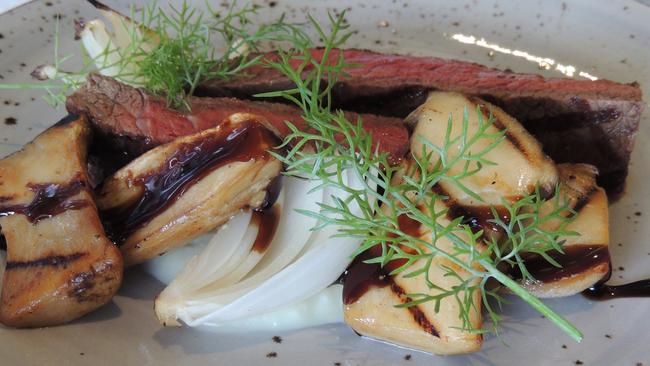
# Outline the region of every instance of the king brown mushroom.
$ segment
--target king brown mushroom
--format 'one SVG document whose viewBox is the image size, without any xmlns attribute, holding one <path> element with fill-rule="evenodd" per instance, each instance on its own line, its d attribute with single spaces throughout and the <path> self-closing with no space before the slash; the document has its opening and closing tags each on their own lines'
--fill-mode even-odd
<svg viewBox="0 0 650 366">
<path fill-rule="evenodd" d="M 546 260 L 538 256 L 526 258 L 527 268 L 535 280 L 525 280 L 522 284 L 529 292 L 541 298 L 560 297 L 575 295 L 587 289 L 600 281 L 607 276 L 610 269 L 608 248 L 609 244 L 608 202 L 605 190 L 596 184 L 597 169 L 591 165 L 583 164 L 559 164 L 558 168 L 560 175 L 560 199 L 565 200 L 571 209 L 575 211 L 575 216 L 571 222 L 566 225 L 565 230 L 574 232 L 579 235 L 567 236 L 562 247 L 563 252 L 551 251 L 547 253 L 562 266 L 557 268 Z M 550 221 L 543 228 L 548 229 L 557 229 L 560 223 L 556 221 Z M 552 202 L 548 201 L 542 210 L 547 212 L 551 210 Z"/>
<path fill-rule="evenodd" d="M 114 238 L 120 245 L 127 265 L 139 263 L 182 245 L 224 223 L 239 210 L 246 207 L 257 208 L 265 204 L 270 183 L 279 175 L 282 168 L 281 162 L 271 156 L 268 151 L 280 144 L 272 134 L 250 114 L 234 114 L 225 122 L 214 128 L 180 138 L 146 152 L 110 177 L 103 184 L 97 203 Z"/>
<path fill-rule="evenodd" d="M 468 137 L 492 116 L 493 124 L 487 128 L 490 133 L 505 132 L 505 141 L 497 145 L 485 155 L 485 159 L 497 164 L 485 166 L 475 174 L 462 179 L 462 183 L 481 196 L 484 201 L 478 201 L 457 187 L 442 181 L 434 188 L 441 198 L 435 202 L 435 211 L 448 210 L 445 218 L 437 219 L 445 227 L 451 219 L 462 216 L 475 232 L 482 229 L 486 239 L 493 235 L 498 239 L 500 232 L 490 223 L 494 216 L 484 207 L 497 206 L 497 213 L 504 199 L 511 203 L 539 188 L 548 199 L 552 197 L 559 178 L 561 199 L 568 199 L 571 207 L 580 211 L 567 230 L 585 231 L 584 237 L 569 237 L 565 244 L 568 248 L 585 243 L 607 244 L 607 200 L 603 189 L 596 186 L 594 168 L 588 165 L 570 164 L 558 166 L 560 171 L 542 151 L 541 146 L 518 122 L 497 107 L 477 99 L 472 99 L 456 93 L 432 92 L 425 103 L 412 113 L 406 120 L 412 126 L 411 151 L 418 158 L 431 151 L 431 146 L 423 146 L 422 137 L 437 146 L 443 146 L 448 132 L 451 138 L 460 134 L 460 116 L 467 115 Z M 344 287 L 345 321 L 356 331 L 362 334 L 401 345 L 439 354 L 455 354 L 477 351 L 482 343 L 482 335 L 462 330 L 462 320 L 458 316 L 460 308 L 454 297 L 442 298 L 437 309 L 435 300 L 408 307 L 395 307 L 413 300 L 407 294 L 428 294 L 434 296 L 441 290 L 428 289 L 421 277 L 406 277 L 411 270 L 394 275 L 387 274 L 401 265 L 390 261 L 383 269 L 377 264 L 367 264 L 362 261 L 381 255 L 381 251 L 371 250 L 351 264 Z M 524 284 L 532 293 L 542 297 L 563 296 L 579 292 L 599 281 L 609 267 L 599 262 L 569 276 L 561 276 L 547 283 L 539 282 Z M 469 273 L 443 257 L 435 256 L 428 271 L 429 279 L 442 289 L 449 289 L 470 278 Z M 401 230 L 432 243 L 432 233 L 418 222 L 405 217 L 399 221 Z M 471 299 L 474 309 L 468 316 L 469 325 L 477 329 L 481 324 L 481 299 L 478 290 Z M 448 251 L 454 247 L 446 236 L 434 242 L 437 247 Z M 460 161 L 446 173 L 452 175 L 461 173 L 464 162 Z M 491 144 L 490 139 L 473 146 L 476 153 Z M 459 277 L 446 276 L 444 268 L 452 266 Z M 409 267 L 415 270 L 425 265 L 424 260 L 418 260 Z M 450 115 L 455 122 L 450 131 L 446 131 Z M 403 172 L 410 174 L 409 165 L 415 164 L 412 157 Z M 392 184 L 398 184 L 402 178 L 398 174 Z M 558 269 L 545 262 L 542 268 Z M 457 143 L 449 150 L 455 152 L 459 148 Z M 479 243 L 476 250 L 484 250 L 483 244 Z M 458 295 L 462 298 L 467 295 L 462 292 Z M 504 214 L 503 220 L 510 219 Z"/>
<path fill-rule="evenodd" d="M 44 132 L 18 152 L 0 161 L 0 224 L 7 243 L 7 262 L 3 282 L 0 312 L 0 321 L 6 325 L 18 327 L 35 327 L 61 324 L 77 318 L 107 303 L 117 291 L 121 283 L 123 266 L 119 250 L 105 235 L 89 186 L 86 168 L 86 145 L 90 131 L 86 118 L 70 116 Z"/>
</svg>

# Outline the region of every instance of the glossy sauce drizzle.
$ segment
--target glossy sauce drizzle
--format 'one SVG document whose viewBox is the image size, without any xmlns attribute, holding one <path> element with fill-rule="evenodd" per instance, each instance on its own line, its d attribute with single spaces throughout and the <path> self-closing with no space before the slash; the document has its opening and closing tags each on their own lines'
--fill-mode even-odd
<svg viewBox="0 0 650 366">
<path fill-rule="evenodd" d="M 262 211 L 271 208 L 276 202 L 282 189 L 283 185 L 283 175 L 281 174 L 272 179 L 272 180 L 269 184 L 266 189 L 266 195 L 263 202 L 258 209 L 255 209 L 255 211 Z"/>
<path fill-rule="evenodd" d="M 538 255 L 532 255 L 524 258 L 528 270 L 535 279 L 542 282 L 551 283 L 583 272 L 598 265 L 605 264 L 609 267 L 608 274 L 596 284 L 583 292 L 584 297 L 594 300 L 604 300 L 627 297 L 650 297 L 650 279 L 638 281 L 621 285 L 606 285 L 611 276 L 611 267 L 608 247 L 604 245 L 576 245 L 564 248 L 564 254 L 557 251 L 547 252 L 551 257 L 560 264 L 561 268 L 555 267 L 542 257 Z M 521 273 L 515 270 L 511 274 L 516 278 L 521 278 Z"/>
<path fill-rule="evenodd" d="M 495 217 L 492 211 L 492 207 L 495 210 L 498 216 L 503 222 L 508 223 L 510 219 L 509 212 L 505 207 L 501 206 L 494 207 L 488 206 L 472 206 L 450 205 L 448 213 L 448 217 L 452 219 L 463 216 L 461 224 L 468 225 L 472 231 L 476 233 L 481 230 L 491 231 L 496 233 L 501 232 L 502 229 L 492 221 Z"/>
<path fill-rule="evenodd" d="M 343 278 L 343 291 L 342 295 L 344 304 L 348 305 L 357 301 L 369 290 L 374 287 L 382 287 L 390 285 L 390 279 L 386 270 L 382 269 L 381 264 L 371 263 L 364 263 L 364 261 L 378 257 L 370 253 L 371 249 L 360 254 L 355 258 L 346 271 Z"/>
<path fill-rule="evenodd" d="M 148 222 L 158 214 L 173 204 L 188 188 L 214 170 L 229 163 L 239 161 L 248 161 L 252 159 L 270 159 L 268 151 L 279 143 L 273 134 L 255 121 L 246 121 L 241 123 L 226 125 L 221 133 L 216 137 L 212 136 L 195 141 L 188 142 L 180 146 L 174 154 L 166 160 L 158 171 L 142 176 L 133 179 L 132 184 L 139 185 L 143 188 L 143 193 L 136 202 L 126 206 L 112 209 L 102 213 L 106 225 L 113 239 L 119 243 L 124 241 L 129 234 Z"/>
<path fill-rule="evenodd" d="M 344 304 L 350 304 L 355 302 L 372 287 L 382 287 L 390 285 L 392 280 L 388 274 L 406 263 L 406 259 L 396 259 L 389 262 L 382 268 L 381 264 L 375 263 L 365 263 L 363 262 L 381 256 L 382 252 L 382 247 L 378 245 L 370 248 L 357 256 L 348 268 L 343 277 L 343 300 Z M 410 218 L 407 215 L 403 214 L 397 217 L 400 230 L 411 236 L 418 237 L 421 235 L 419 222 Z M 402 247 L 405 251 L 411 248 Z"/>
<path fill-rule="evenodd" d="M 634 297 L 650 297 L 650 279 L 642 280 L 626 284 L 618 285 L 607 285 L 606 282 L 611 278 L 611 265 L 610 270 L 604 278 L 596 284 L 583 292 L 584 296 L 592 300 L 599 300 L 599 301 L 617 298 Z"/>
<path fill-rule="evenodd" d="M 610 259 L 608 247 L 604 245 L 572 245 L 564 248 L 564 253 L 554 250 L 546 252 L 550 257 L 558 263 L 562 267 L 557 267 L 548 262 L 545 258 L 537 254 L 523 255 L 527 271 L 537 280 L 543 282 L 553 282 L 579 274 L 589 269 L 601 264 L 609 264 Z M 512 272 L 513 277 L 517 278 L 521 278 L 521 274 L 518 270 L 518 267 L 513 267 L 517 269 Z"/>
<path fill-rule="evenodd" d="M 405 214 L 399 215 L 397 220 L 398 224 L 400 230 L 409 236 L 418 237 L 421 235 L 421 229 L 420 231 L 421 226 L 420 222 L 409 217 Z"/>
<path fill-rule="evenodd" d="M 252 223 L 258 227 L 258 232 L 256 238 L 252 247 L 252 251 L 259 253 L 264 253 L 273 239 L 277 228 L 280 216 L 280 205 L 272 205 L 271 207 L 266 209 L 253 211 Z"/>
<path fill-rule="evenodd" d="M 5 217 L 13 215 L 23 215 L 31 222 L 35 224 L 44 219 L 47 219 L 62 213 L 68 210 L 77 210 L 88 206 L 89 202 L 84 199 L 72 200 L 71 198 L 78 194 L 87 187 L 85 182 L 76 177 L 71 182 L 60 184 L 28 184 L 28 189 L 34 192 L 34 197 L 29 204 L 21 205 L 0 205 L 0 217 Z"/>
</svg>

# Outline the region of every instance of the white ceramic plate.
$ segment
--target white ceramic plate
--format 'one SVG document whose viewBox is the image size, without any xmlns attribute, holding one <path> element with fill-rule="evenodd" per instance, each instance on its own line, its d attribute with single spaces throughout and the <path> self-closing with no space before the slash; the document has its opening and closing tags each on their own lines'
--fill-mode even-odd
<svg viewBox="0 0 650 366">
<path fill-rule="evenodd" d="M 579 345 L 522 303 L 516 300 L 505 308 L 503 339 L 508 345 L 493 337 L 488 337 L 481 352 L 466 356 L 438 357 L 402 349 L 359 337 L 342 323 L 280 334 L 260 333 L 229 337 L 221 337 L 189 329 L 162 328 L 157 324 L 152 309 L 153 299 L 161 289 L 161 284 L 134 268 L 127 273 L 123 288 L 110 304 L 98 311 L 68 325 L 49 329 L 23 330 L 0 329 L 0 365 L 202 365 L 213 364 L 236 365 L 395 365 L 650 365 L 650 347 L 646 344 L 650 314 L 650 299 L 626 299 L 597 303 L 578 297 L 547 301 L 585 333 L 584 341 Z M 429 1 L 299 1 L 261 1 L 261 20 L 286 12 L 292 17 L 302 18 L 305 10 L 322 17 L 325 9 L 349 9 L 348 20 L 359 31 L 352 45 L 381 51 L 443 56 L 471 60 L 497 67 L 561 77 L 555 68 L 558 63 L 595 76 L 624 82 L 639 81 L 646 95 L 650 95 L 650 6 L 639 1 L 511 1 L 501 0 Z M 63 51 L 80 54 L 79 44 L 72 41 L 72 19 L 80 17 L 91 18 L 96 16 L 92 8 L 81 0 L 54 0 L 31 3 L 0 16 L 0 82 L 28 81 L 30 71 L 38 65 L 52 60 L 52 38 L 55 14 L 62 14 Z M 611 249 L 614 266 L 613 283 L 650 277 L 650 198 L 648 180 L 650 176 L 650 114 L 646 110 L 637 139 L 626 196 L 611 207 Z M 11 153 L 65 114 L 63 110 L 54 111 L 41 100 L 39 92 L 3 91 L 0 95 L 0 156 Z M 457 41 L 455 34 L 482 37 L 489 43 L 556 60 L 550 70 L 542 70 L 536 62 Z M 128 3 L 108 1 L 124 10 Z M 280 335 L 282 343 L 272 342 L 273 335 Z"/>
</svg>

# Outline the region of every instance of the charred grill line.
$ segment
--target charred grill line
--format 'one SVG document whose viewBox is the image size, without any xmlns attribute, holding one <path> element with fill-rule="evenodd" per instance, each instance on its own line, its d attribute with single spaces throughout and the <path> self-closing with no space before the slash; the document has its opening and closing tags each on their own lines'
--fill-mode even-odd
<svg viewBox="0 0 650 366">
<path fill-rule="evenodd" d="M 432 323 L 428 319 L 424 313 L 419 307 L 418 305 L 414 305 L 406 308 L 412 315 L 415 321 L 420 325 L 423 330 L 432 335 L 436 337 L 441 337 L 438 331 Z M 406 296 L 405 291 L 397 284 L 392 276 L 387 277 L 390 282 L 390 287 L 391 291 L 397 295 L 404 304 L 413 301 L 410 297 Z"/>
<path fill-rule="evenodd" d="M 100 294 L 93 293 L 92 289 L 93 290 L 96 284 L 95 281 L 96 274 L 94 270 L 91 269 L 90 271 L 80 273 L 75 276 L 70 282 L 72 286 L 72 290 L 68 291 L 68 295 L 75 298 L 78 302 L 91 301 L 96 301 L 100 296 Z"/>
<path fill-rule="evenodd" d="M 343 303 L 347 305 L 357 301 L 370 289 L 374 287 L 388 287 L 398 298 L 404 304 L 412 301 L 412 299 L 406 295 L 405 291 L 395 282 L 394 276 L 389 275 L 390 268 L 384 267 L 377 263 L 365 263 L 365 260 L 374 257 L 367 251 L 357 256 L 344 275 Z M 418 305 L 415 305 L 407 308 L 412 315 L 417 324 L 421 326 L 424 331 L 436 337 L 440 337 L 438 330 L 435 327 L 428 319 Z"/>
<path fill-rule="evenodd" d="M 21 269 L 34 267 L 55 266 L 65 266 L 71 262 L 78 260 L 88 254 L 84 252 L 77 252 L 67 255 L 55 255 L 29 261 L 8 261 L 6 265 L 6 270 Z"/>
<path fill-rule="evenodd" d="M 590 189 L 578 198 L 573 209 L 575 211 L 576 215 L 590 202 L 592 196 L 598 191 L 598 187 L 594 185 L 594 186 L 590 187 Z"/>
<path fill-rule="evenodd" d="M 484 230 L 484 235 L 489 231 L 499 231 L 498 227 L 487 220 L 494 219 L 490 206 L 476 207 L 472 207 L 461 205 L 446 192 L 441 186 L 437 184 L 431 189 L 438 195 L 446 197 L 448 198 L 441 201 L 448 209 L 446 217 L 450 220 L 452 220 L 462 216 L 463 218 L 461 223 L 469 225 L 473 232 L 477 232 L 480 230 Z M 510 221 L 506 211 L 502 206 L 493 207 L 505 222 Z"/>
<path fill-rule="evenodd" d="M 493 114 L 492 116 L 493 124 L 496 128 L 502 131 L 505 131 L 505 136 L 507 141 L 519 151 L 520 151 L 525 158 L 530 162 L 534 162 L 531 159 L 525 146 L 519 139 L 506 128 L 497 116 Z M 488 108 L 482 100 L 478 98 L 469 96 L 471 97 L 467 97 L 471 103 L 478 105 L 480 107 L 480 111 L 484 121 L 490 121 L 490 116 L 485 112 Z"/>
<path fill-rule="evenodd" d="M 344 275 L 343 282 L 344 286 L 343 293 L 343 304 L 350 304 L 354 303 L 373 287 L 389 287 L 403 305 L 413 301 L 396 281 L 394 276 L 388 274 L 395 268 L 399 267 L 402 264 L 395 264 L 400 260 L 392 260 L 388 265 L 383 267 L 378 263 L 365 263 L 366 260 L 374 257 L 367 251 L 357 256 Z M 430 321 L 418 305 L 414 305 L 406 308 L 413 317 L 416 323 L 426 332 L 436 337 L 440 338 L 440 333 Z"/>
</svg>

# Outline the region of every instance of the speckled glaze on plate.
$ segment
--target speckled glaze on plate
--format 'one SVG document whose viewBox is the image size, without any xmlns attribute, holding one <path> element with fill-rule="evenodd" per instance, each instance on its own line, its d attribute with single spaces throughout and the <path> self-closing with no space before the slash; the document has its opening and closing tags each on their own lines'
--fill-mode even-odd
<svg viewBox="0 0 650 366">
<path fill-rule="evenodd" d="M 466 356 L 438 357 L 399 348 L 359 337 L 342 323 L 278 334 L 260 333 L 225 337 L 186 328 L 161 328 L 152 311 L 153 299 L 163 286 L 137 269 L 127 272 L 124 286 L 112 302 L 100 310 L 68 325 L 49 329 L 15 330 L 0 328 L 0 365 L 300 365 L 545 365 L 650 365 L 650 349 L 647 345 L 647 327 L 650 317 L 650 299 L 623 299 L 607 302 L 593 302 L 579 296 L 547 301 L 585 333 L 585 338 L 579 345 L 538 314 L 516 299 L 503 310 L 506 317 L 502 337 L 507 346 L 494 337 L 488 337 L 481 352 Z M 514 1 L 498 0 L 430 1 L 256 1 L 262 6 L 259 19 L 269 19 L 283 12 L 301 20 L 306 10 L 321 17 L 326 9 L 349 9 L 348 20 L 358 31 L 350 45 L 379 51 L 450 57 L 475 61 L 491 66 L 560 77 L 561 71 L 627 82 L 640 81 L 646 97 L 650 95 L 650 8 L 645 1 Z M 80 17 L 88 19 L 96 16 L 92 8 L 81 0 L 36 1 L 0 16 L 0 82 L 26 82 L 33 67 L 52 60 L 54 19 L 61 17 L 63 53 L 80 53 L 80 45 L 72 40 L 72 19 Z M 611 251 L 614 265 L 612 283 L 650 277 L 650 187 L 647 183 L 650 177 L 650 113 L 645 112 L 637 139 L 626 195 L 611 207 Z M 0 96 L 0 157 L 9 154 L 64 115 L 64 110 L 53 110 L 43 102 L 39 91 L 1 91 Z M 504 49 L 526 51 L 526 58 L 504 53 Z M 105 1 L 125 10 L 128 2 Z"/>
</svg>

